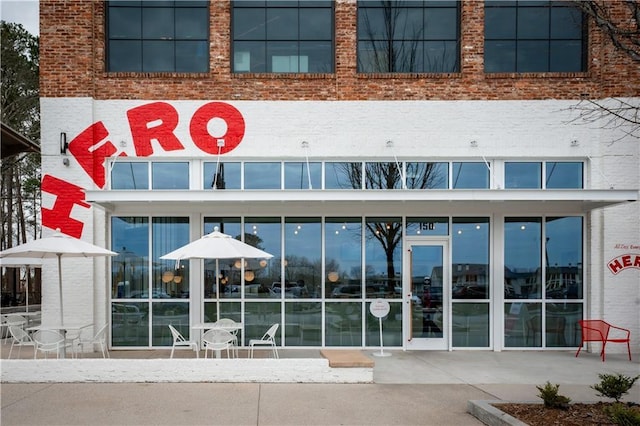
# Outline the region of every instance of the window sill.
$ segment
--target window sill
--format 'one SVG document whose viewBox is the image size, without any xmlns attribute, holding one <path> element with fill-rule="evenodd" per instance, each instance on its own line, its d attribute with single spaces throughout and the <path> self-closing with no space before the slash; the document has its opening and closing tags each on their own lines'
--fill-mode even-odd
<svg viewBox="0 0 640 426">
<path fill-rule="evenodd" d="M 463 74 L 459 73 L 357 73 L 357 78 L 362 79 L 446 79 L 461 78 Z"/>
<path fill-rule="evenodd" d="M 490 79 L 521 79 L 532 78 L 530 79 L 553 78 L 563 79 L 572 78 L 590 78 L 590 74 L 587 72 L 526 72 L 520 73 L 516 72 L 502 73 L 491 73 L 485 72 L 485 78 Z"/>
<path fill-rule="evenodd" d="M 207 79 L 211 77 L 211 73 L 195 72 L 191 73 L 187 72 L 103 72 L 102 77 L 106 79 L 113 78 L 123 78 L 127 79 L 132 78 L 139 79 L 143 78 L 150 79 Z"/>
<path fill-rule="evenodd" d="M 326 79 L 332 79 L 336 77 L 336 73 L 232 73 L 231 77 L 235 79 L 295 79 L 299 80 Z"/>
</svg>

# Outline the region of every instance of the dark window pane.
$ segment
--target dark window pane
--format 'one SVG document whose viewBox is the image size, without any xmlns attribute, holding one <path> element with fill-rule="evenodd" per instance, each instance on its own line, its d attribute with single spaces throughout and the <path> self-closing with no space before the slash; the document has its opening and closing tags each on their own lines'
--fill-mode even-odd
<svg viewBox="0 0 640 426">
<path fill-rule="evenodd" d="M 382 9 L 372 9 L 358 8 L 358 40 L 376 40 L 389 39 L 391 36 L 385 23 L 384 14 Z"/>
<path fill-rule="evenodd" d="M 545 72 L 549 70 L 548 58 L 549 60 L 548 41 L 519 41 L 517 45 L 517 72 Z"/>
<path fill-rule="evenodd" d="M 550 27 L 552 39 L 575 39 L 579 40 L 582 38 L 583 28 L 582 14 L 577 8 L 571 7 L 555 7 L 551 9 L 551 22 Z"/>
<path fill-rule="evenodd" d="M 485 41 L 485 54 L 484 58 L 485 64 L 485 72 L 489 73 L 496 72 L 514 72 L 516 69 L 516 45 L 515 41 Z"/>
<path fill-rule="evenodd" d="M 440 73 L 444 72 L 446 73 L 457 72 L 459 68 L 458 46 L 457 41 L 433 41 L 424 43 L 425 52 L 424 57 L 424 64 L 420 72 Z"/>
<path fill-rule="evenodd" d="M 266 40 L 266 25 L 264 25 L 265 19 L 265 9 L 249 9 L 235 8 L 233 12 L 233 28 L 234 40 Z M 242 4 L 243 2 L 235 2 L 234 5 L 238 3 Z"/>
<path fill-rule="evenodd" d="M 428 40 L 457 40 L 458 35 L 457 14 L 457 8 L 435 9 L 429 9 L 425 14 L 425 34 L 424 38 Z"/>
<path fill-rule="evenodd" d="M 203 9 L 193 8 L 180 8 L 176 10 L 176 28 L 175 35 L 176 39 L 197 39 L 206 40 L 209 32 L 209 20 L 207 14 L 203 13 Z"/>
<path fill-rule="evenodd" d="M 209 69 L 208 43 L 205 41 L 178 41 L 175 43 L 176 49 L 176 59 L 175 72 L 207 72 Z"/>
<path fill-rule="evenodd" d="M 327 162 L 325 165 L 325 189 L 362 189 L 362 167 L 361 163 L 355 162 Z"/>
<path fill-rule="evenodd" d="M 299 69 L 302 70 L 305 63 L 308 63 L 308 72 L 319 73 L 329 73 L 333 72 L 333 57 L 333 45 L 329 42 L 300 42 L 300 58 Z"/>
<path fill-rule="evenodd" d="M 454 217 L 452 229 L 452 297 L 456 299 L 488 299 L 490 294 L 489 269 L 489 222 L 487 218 L 480 218 L 466 217 L 458 218 Z"/>
<path fill-rule="evenodd" d="M 142 13 L 142 38 L 147 39 L 162 39 L 166 40 L 173 39 L 175 34 L 174 27 L 174 8 L 143 8 Z"/>
<path fill-rule="evenodd" d="M 515 38 L 516 32 L 516 8 L 486 8 L 485 13 L 485 39 L 511 39 Z"/>
<path fill-rule="evenodd" d="M 549 8 L 535 7 L 530 8 L 526 7 L 519 7 L 517 14 L 517 37 L 520 39 L 548 39 L 549 35 Z"/>
<path fill-rule="evenodd" d="M 560 41 L 551 41 L 550 46 L 550 60 L 549 71 L 554 72 L 579 72 L 584 69 L 583 46 L 581 41 L 562 40 Z"/>
<path fill-rule="evenodd" d="M 140 41 L 111 41 L 109 47 L 109 71 L 132 72 L 138 72 L 142 71 L 142 45 Z"/>
<path fill-rule="evenodd" d="M 175 44 L 171 41 L 143 41 L 143 72 L 162 72 L 173 71 L 175 70 L 174 61 L 174 50 Z"/>
<path fill-rule="evenodd" d="M 408 41 L 404 41 L 394 42 L 392 51 L 390 52 L 392 56 L 391 60 L 390 69 L 393 72 L 422 72 L 424 59 L 423 54 L 424 50 L 422 41 Z"/>
<path fill-rule="evenodd" d="M 285 189 L 321 189 L 321 163 L 314 162 L 308 164 L 304 162 L 289 162 L 285 164 Z"/>
<path fill-rule="evenodd" d="M 332 40 L 332 9 L 300 9 L 300 40 Z"/>
<path fill-rule="evenodd" d="M 279 8 L 277 9 L 267 9 L 267 17 L 266 26 L 267 30 L 266 34 L 268 40 L 298 40 L 298 9 L 289 9 Z"/>
<path fill-rule="evenodd" d="M 358 43 L 358 72 L 364 73 L 385 72 L 390 72 L 389 53 L 389 49 L 386 42 L 377 41 L 375 42 L 364 41 Z"/>
<path fill-rule="evenodd" d="M 111 7 L 109 10 L 109 19 L 108 26 L 110 39 L 135 39 L 141 37 L 141 10 L 137 8 L 127 8 Z"/>
</svg>

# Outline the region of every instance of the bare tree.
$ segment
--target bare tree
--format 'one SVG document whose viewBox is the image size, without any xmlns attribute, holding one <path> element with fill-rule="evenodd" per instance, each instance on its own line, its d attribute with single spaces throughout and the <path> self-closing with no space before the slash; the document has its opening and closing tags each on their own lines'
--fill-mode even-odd
<svg viewBox="0 0 640 426">
<path fill-rule="evenodd" d="M 618 51 L 623 53 L 640 65 L 640 0 L 623 0 L 619 2 L 613 2 L 606 0 L 574 0 L 574 4 L 598 27 Z M 603 101 L 588 99 L 584 99 L 571 109 L 579 113 L 577 120 L 588 123 L 598 123 L 605 128 L 615 128 L 625 135 L 640 138 L 640 100 L 630 98 L 614 97 Z"/>
</svg>

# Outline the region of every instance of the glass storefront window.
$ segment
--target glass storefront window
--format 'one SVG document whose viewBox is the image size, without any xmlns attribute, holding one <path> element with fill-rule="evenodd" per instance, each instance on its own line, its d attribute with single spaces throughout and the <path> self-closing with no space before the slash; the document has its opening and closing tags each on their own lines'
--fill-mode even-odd
<svg viewBox="0 0 640 426">
<path fill-rule="evenodd" d="M 321 189 L 322 175 L 322 165 L 318 162 L 309 163 L 303 162 L 287 162 L 284 166 L 285 178 L 284 185 L 284 189 Z"/>
<path fill-rule="evenodd" d="M 407 217 L 406 222 L 406 236 L 422 236 L 449 235 L 449 217 Z"/>
<path fill-rule="evenodd" d="M 124 217 L 112 216 L 111 221 L 111 247 L 119 254 L 111 259 L 112 270 L 111 275 L 112 291 L 110 296 L 114 299 L 123 299 L 140 298 L 147 289 L 149 284 L 149 265 L 147 260 L 149 256 L 149 248 L 148 244 L 149 234 L 149 219 L 145 217 Z"/>
<path fill-rule="evenodd" d="M 152 334 L 153 338 L 152 342 L 152 346 L 168 346 L 172 345 L 173 340 L 171 331 L 167 325 L 172 325 L 188 340 L 190 335 L 189 308 L 189 302 L 168 302 L 166 303 L 154 303 L 153 306 Z"/>
<path fill-rule="evenodd" d="M 189 162 L 154 162 L 152 165 L 152 189 L 156 190 L 169 189 L 189 189 Z"/>
<path fill-rule="evenodd" d="M 285 303 L 285 342 L 286 346 L 322 346 L 322 305 L 318 302 L 299 302 L 289 302 Z"/>
<path fill-rule="evenodd" d="M 402 346 L 402 303 L 398 302 L 390 302 L 390 311 L 388 315 L 382 319 L 382 338 L 384 347 L 391 346 Z M 379 318 L 375 317 L 371 314 L 369 308 L 372 303 L 368 302 L 365 305 L 365 317 L 366 325 L 365 346 L 380 346 L 380 323 Z"/>
<path fill-rule="evenodd" d="M 250 339 L 260 339 L 271 325 L 282 322 L 281 315 L 281 302 L 245 302 L 244 333 L 244 344 L 247 345 Z M 281 334 L 282 332 L 282 327 L 279 327 L 275 337 L 278 347 L 282 344 Z M 238 311 L 240 307 L 238 302 Z"/>
<path fill-rule="evenodd" d="M 406 183 L 407 189 L 448 189 L 449 169 L 449 164 L 444 162 L 406 162 Z"/>
<path fill-rule="evenodd" d="M 204 277 L 203 281 L 205 298 L 213 298 L 217 297 L 219 285 L 220 289 L 220 298 L 240 297 L 240 275 L 239 268 L 235 268 L 236 261 L 240 259 L 220 259 L 217 261 L 214 259 L 204 259 Z M 208 234 L 212 232 L 216 229 L 220 232 L 231 236 L 235 238 L 239 238 L 241 234 L 240 217 L 204 217 L 204 235 Z M 219 269 L 216 271 L 216 264 Z M 219 274 L 218 278 L 215 274 Z"/>
<path fill-rule="evenodd" d="M 489 218 L 455 217 L 453 221 L 452 230 L 452 299 L 488 299 L 490 287 L 489 276 Z"/>
<path fill-rule="evenodd" d="M 281 189 L 281 163 L 277 162 L 248 162 L 244 164 L 244 189 L 249 190 L 259 189 L 257 190 Z"/>
<path fill-rule="evenodd" d="M 399 164 L 394 162 L 367 162 L 364 169 L 365 175 L 365 189 L 402 189 L 403 185 L 401 171 L 398 167 Z"/>
<path fill-rule="evenodd" d="M 325 297 L 331 298 L 360 297 L 362 285 L 362 226 L 360 218 L 348 217 L 335 217 L 325 219 L 325 270 L 326 274 L 325 287 Z"/>
<path fill-rule="evenodd" d="M 504 314 L 504 343 L 505 347 L 542 347 L 542 338 L 540 331 L 542 328 L 542 305 L 539 303 L 529 303 L 515 302 L 513 303 L 505 303 Z"/>
<path fill-rule="evenodd" d="M 452 189 L 485 189 L 489 188 L 489 171 L 487 165 L 483 162 L 454 162 L 452 169 Z"/>
<path fill-rule="evenodd" d="M 189 232 L 190 226 L 188 217 L 153 217 L 152 222 L 152 256 L 153 268 L 151 297 L 154 299 L 189 298 L 189 261 L 179 262 L 180 269 L 176 269 L 176 260 L 162 260 L 160 257 L 189 243 Z M 141 296 L 147 298 L 148 294 Z"/>
<path fill-rule="evenodd" d="M 542 180 L 542 176 L 541 172 L 542 168 L 542 164 L 538 162 L 505 162 L 505 189 L 524 188 L 528 188 L 537 189 L 541 188 Z"/>
<path fill-rule="evenodd" d="M 580 329 L 577 322 L 583 318 L 583 303 L 545 303 L 546 311 L 545 336 L 546 342 L 546 347 L 577 347 L 580 343 Z"/>
<path fill-rule="evenodd" d="M 358 302 L 347 302 L 343 303 L 337 302 L 325 304 L 325 331 L 326 337 L 325 346 L 361 346 L 362 342 L 362 303 Z"/>
<path fill-rule="evenodd" d="M 324 164 L 325 168 L 325 189 L 362 189 L 362 164 L 358 162 L 327 162 Z"/>
<path fill-rule="evenodd" d="M 149 346 L 149 304 L 145 302 L 112 302 L 111 307 L 111 321 L 112 327 L 111 331 L 112 345 L 116 347 L 126 347 Z"/>
<path fill-rule="evenodd" d="M 453 303 L 452 308 L 452 347 L 489 347 L 489 326 L 490 322 L 489 311 L 489 303 Z"/>
<path fill-rule="evenodd" d="M 246 259 L 247 263 L 245 270 L 245 298 L 257 298 L 280 297 L 276 292 L 280 290 L 281 275 L 281 260 L 282 256 L 281 251 L 282 242 L 281 231 L 282 227 L 280 217 L 267 218 L 265 217 L 246 217 L 244 225 L 244 232 L 245 242 L 253 246 L 261 249 L 273 255 L 273 257 L 268 259 Z"/>
<path fill-rule="evenodd" d="M 149 164 L 145 162 L 112 162 L 111 177 L 111 189 L 118 190 L 149 190 Z"/>
<path fill-rule="evenodd" d="M 579 189 L 583 188 L 583 182 L 584 178 L 583 173 L 583 162 L 548 162 L 545 164 L 546 170 L 546 189 Z"/>
<path fill-rule="evenodd" d="M 203 189 L 220 189 L 241 190 L 241 163 L 237 162 L 220 162 L 219 164 L 215 162 L 205 162 L 203 165 Z"/>
<path fill-rule="evenodd" d="M 402 294 L 402 219 L 398 217 L 366 217 L 365 222 L 365 281 L 367 298 L 370 293 L 376 297 L 394 298 L 397 293 Z"/>
<path fill-rule="evenodd" d="M 541 249 L 542 241 L 541 218 L 530 218 L 506 217 L 504 227 L 504 260 L 505 264 L 504 277 L 505 281 L 504 294 L 505 299 L 535 299 L 541 297 L 541 282 L 542 278 Z"/>
<path fill-rule="evenodd" d="M 547 217 L 545 221 L 545 262 L 546 266 L 545 297 L 551 299 L 581 299 L 583 295 L 583 217 Z"/>
<path fill-rule="evenodd" d="M 321 223 L 319 218 L 302 218 L 290 217 L 285 219 L 285 278 L 281 284 L 285 286 L 284 291 L 284 298 L 321 298 L 322 290 Z"/>
</svg>

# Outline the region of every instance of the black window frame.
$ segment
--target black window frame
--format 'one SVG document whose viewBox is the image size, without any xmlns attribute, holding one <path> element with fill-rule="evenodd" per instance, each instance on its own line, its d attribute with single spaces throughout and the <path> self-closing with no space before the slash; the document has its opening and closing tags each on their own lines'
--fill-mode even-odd
<svg viewBox="0 0 640 426">
<path fill-rule="evenodd" d="M 575 72 L 582 73 L 587 72 L 588 62 L 588 20 L 584 13 L 570 1 L 551 1 L 547 0 L 529 1 L 522 0 L 504 1 L 489 0 L 485 2 L 484 47 L 484 72 L 488 74 L 495 73 L 542 73 Z M 547 11 L 546 16 L 547 32 L 546 37 L 520 35 L 519 17 L 527 13 L 535 14 L 536 11 Z M 566 34 L 570 24 L 567 20 L 554 21 L 557 12 L 574 8 L 580 17 L 579 27 L 580 37 L 571 37 Z M 568 50 L 555 49 L 553 44 L 572 43 L 580 45 L 579 64 L 574 59 L 569 66 L 563 66 L 562 62 L 555 63 L 554 58 L 562 58 L 566 61 Z M 496 11 L 496 17 L 501 23 L 513 23 L 513 34 L 509 37 L 490 34 L 496 29 L 489 27 L 492 11 Z M 540 49 L 543 44 L 546 51 L 545 65 L 535 64 L 535 59 L 527 61 L 527 54 Z M 496 61 L 500 60 L 501 52 L 505 63 L 494 66 L 487 58 L 494 55 Z M 511 44 L 511 47 L 493 48 L 492 43 L 499 44 Z M 509 10 L 513 11 L 513 21 L 505 18 Z M 535 26 L 535 31 L 539 31 L 540 26 Z M 501 10 L 504 14 L 498 19 Z M 531 49 L 527 52 L 527 43 Z M 536 43 L 538 48 L 532 48 Z M 554 56 L 554 52 L 560 53 Z M 510 61 L 510 65 L 505 64 Z"/>
<path fill-rule="evenodd" d="M 335 2 L 330 0 L 321 0 L 315 1 L 305 0 L 295 1 L 291 0 L 285 1 L 264 0 L 260 1 L 235 0 L 231 1 L 231 62 L 230 67 L 232 74 L 246 74 L 250 73 L 267 74 L 280 74 L 284 73 L 303 74 L 335 74 L 336 61 L 335 56 Z M 331 27 L 328 32 L 331 38 L 313 38 L 301 37 L 300 30 L 304 27 L 300 24 L 305 20 L 301 16 L 301 12 L 309 9 L 329 9 Z M 270 30 L 268 26 L 269 14 L 278 9 L 296 9 L 297 37 L 270 36 L 267 34 Z M 236 19 L 239 10 L 250 10 L 263 11 L 265 33 L 263 37 L 257 36 L 253 38 L 234 34 L 237 28 Z M 277 52 L 278 44 L 285 52 L 295 45 L 296 55 L 288 55 L 292 58 L 297 56 L 297 63 L 294 69 L 274 71 L 273 58 L 280 55 L 270 55 L 270 52 Z M 259 49 L 262 56 L 249 54 L 249 69 L 238 69 L 236 62 L 236 54 L 247 50 L 238 48 L 241 43 L 252 43 L 254 49 Z M 313 48 L 314 43 L 318 46 L 325 44 L 330 45 L 328 55 L 324 58 L 330 60 L 330 64 L 318 66 L 322 61 L 314 61 L 315 56 L 310 59 L 310 55 L 302 55 Z M 252 56 L 263 59 L 262 67 L 252 68 Z M 302 70 L 305 64 L 300 59 L 307 56 L 306 70 Z M 289 47 L 281 47 L 288 43 Z"/>
<path fill-rule="evenodd" d="M 381 73 L 423 73 L 438 74 L 461 73 L 461 1 L 421 1 L 393 2 L 369 1 L 357 0 L 357 72 L 362 74 Z M 374 35 L 375 30 L 369 29 L 369 37 L 362 37 L 364 17 L 370 12 L 391 15 L 405 9 L 410 10 L 422 9 L 420 36 L 407 37 L 397 35 L 390 19 L 385 29 L 386 33 L 383 37 Z M 455 38 L 443 36 L 437 37 L 425 32 L 426 24 L 430 18 L 429 11 L 442 11 L 446 9 L 455 9 Z M 376 42 L 387 52 L 396 52 L 396 54 L 383 54 L 379 64 L 364 65 L 364 46 L 369 46 L 370 50 L 374 52 L 378 49 Z M 406 60 L 397 60 L 398 55 L 404 55 L 403 49 L 407 46 L 411 47 L 418 44 L 422 47 L 418 60 L 422 63 L 413 63 L 417 53 L 409 51 L 408 65 Z M 429 46 L 437 49 L 437 45 L 441 45 L 444 58 L 428 54 Z M 446 51 L 449 45 L 455 46 L 455 51 L 453 55 L 447 55 Z M 411 17 L 407 14 L 407 24 Z"/>
<path fill-rule="evenodd" d="M 171 0 L 143 1 L 107 1 L 105 11 L 105 72 L 157 73 L 210 73 L 210 6 L 208 0 L 176 1 Z M 148 36 L 143 35 L 144 13 L 168 8 L 173 8 L 173 36 L 162 35 Z M 198 9 L 202 9 L 202 13 L 206 15 L 206 36 L 177 35 L 179 19 L 175 12 L 179 10 L 185 11 L 192 8 L 196 14 Z M 110 20 L 117 9 L 129 9 L 133 15 L 137 11 L 139 16 L 134 16 L 134 21 L 139 19 L 140 25 L 139 34 L 130 36 L 115 36 L 110 30 Z M 171 65 L 167 66 L 169 60 L 154 66 L 151 58 L 145 62 L 145 51 L 148 53 L 153 43 L 158 48 L 165 49 L 171 44 Z M 112 63 L 116 55 L 116 43 L 121 42 L 139 42 L 139 46 L 136 46 L 137 51 L 128 48 L 121 50 L 120 54 L 126 58 L 122 67 Z M 190 48 L 195 49 L 202 52 L 202 58 L 197 62 L 185 67 L 186 61 L 181 61 L 179 57 L 195 57 L 187 49 Z M 191 29 L 195 26 L 183 26 L 183 29 Z M 139 62 L 129 61 L 136 58 Z"/>
</svg>

